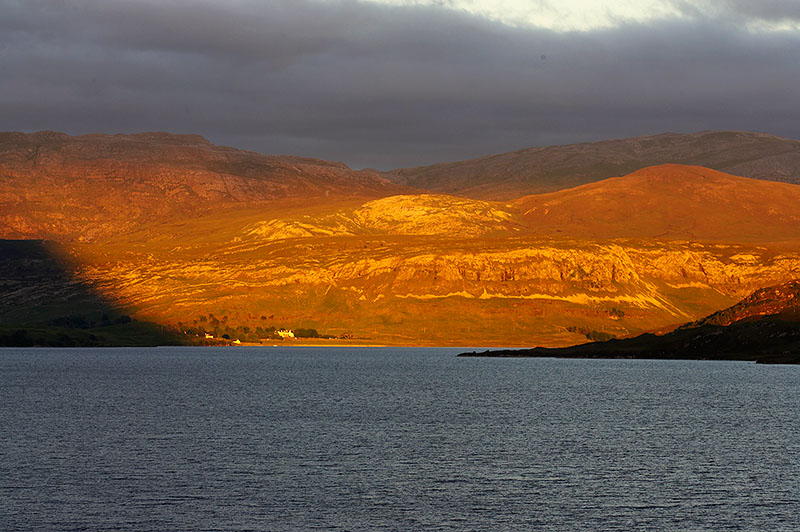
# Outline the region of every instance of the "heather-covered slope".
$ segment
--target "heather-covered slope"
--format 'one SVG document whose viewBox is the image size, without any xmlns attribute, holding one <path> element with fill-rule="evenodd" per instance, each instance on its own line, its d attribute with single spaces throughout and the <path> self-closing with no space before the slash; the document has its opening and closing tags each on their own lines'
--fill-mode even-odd
<svg viewBox="0 0 800 532">
<path fill-rule="evenodd" d="M 738 242 L 800 241 L 800 185 L 759 180 L 734 176 L 697 166 L 661 165 L 640 170 L 623 177 L 612 178 L 557 192 L 523 197 L 512 203 L 521 210 L 521 218 L 537 234 L 559 234 L 595 238 L 650 238 L 700 240 L 718 240 Z"/>
<path fill-rule="evenodd" d="M 32 133 L 0 133 L 0 238 L 46 238 L 90 240 L 126 231 L 146 223 L 188 218 L 226 208 L 261 205 L 266 209 L 279 208 L 288 204 L 332 200 L 344 197 L 375 198 L 406 191 L 373 173 L 352 170 L 343 164 L 305 158 L 270 156 L 213 145 L 200 136 L 157 133 L 70 136 L 53 132 Z"/>
<path fill-rule="evenodd" d="M 625 175 L 645 167 L 670 163 L 704 166 L 731 174 L 767 180 L 800 183 L 800 141 L 761 133 L 726 131 L 709 131 L 692 134 L 665 134 L 560 146 L 536 147 L 464 161 L 395 170 L 383 174 L 399 183 L 434 192 L 456 194 L 478 199 L 508 200 L 525 195 L 556 191 L 612 177 Z"/>
</svg>

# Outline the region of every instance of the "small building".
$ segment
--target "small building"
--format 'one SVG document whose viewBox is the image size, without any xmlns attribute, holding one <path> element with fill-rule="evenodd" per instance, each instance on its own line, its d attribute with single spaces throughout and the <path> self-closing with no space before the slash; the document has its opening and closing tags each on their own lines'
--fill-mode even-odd
<svg viewBox="0 0 800 532">
<path fill-rule="evenodd" d="M 214 338 L 213 334 L 207 333 L 205 333 L 205 338 L 208 339 L 212 339 Z"/>
<path fill-rule="evenodd" d="M 282 339 L 289 338 L 295 338 L 295 333 L 291 330 L 290 330 L 281 329 L 277 331 L 277 333 Z"/>
</svg>

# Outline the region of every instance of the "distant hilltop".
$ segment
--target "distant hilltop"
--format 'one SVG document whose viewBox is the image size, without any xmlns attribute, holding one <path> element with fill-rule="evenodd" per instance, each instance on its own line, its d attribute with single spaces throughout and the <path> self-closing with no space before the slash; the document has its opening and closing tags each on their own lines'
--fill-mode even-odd
<svg viewBox="0 0 800 532">
<path fill-rule="evenodd" d="M 373 172 L 355 171 L 343 164 L 302 157 L 265 155 L 212 144 L 199 135 L 176 135 L 160 132 L 109 135 L 99 134 L 73 136 L 51 131 L 33 133 L 0 133 L 0 224 L 5 238 L 68 238 L 88 240 L 130 230 L 145 224 L 202 215 L 228 207 L 284 204 L 322 198 L 328 201 L 343 197 L 375 198 L 405 192 L 407 188 L 390 182 Z"/>
<path fill-rule="evenodd" d="M 535 147 L 463 161 L 443 163 L 420 167 L 399 169 L 382 173 L 390 180 L 410 187 L 486 200 L 509 200 L 523 195 L 555 191 L 630 173 L 645 167 L 671 163 L 702 166 L 735 175 L 782 182 L 800 183 L 800 141 L 762 133 L 735 131 L 706 131 L 692 134 L 665 133 L 657 135 L 548 147 Z"/>
</svg>

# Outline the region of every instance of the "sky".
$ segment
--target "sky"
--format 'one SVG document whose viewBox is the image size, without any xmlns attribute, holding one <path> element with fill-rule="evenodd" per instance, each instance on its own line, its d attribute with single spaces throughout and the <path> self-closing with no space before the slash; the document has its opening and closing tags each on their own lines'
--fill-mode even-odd
<svg viewBox="0 0 800 532">
<path fill-rule="evenodd" d="M 353 167 L 388 169 L 457 160 L 524 148 L 652 134 L 723 129 L 758 131 L 800 139 L 800 0 L 616 0 L 612 2 L 580 0 L 117 0 L 0 0 L 0 130 L 30 132 L 48 129 L 72 134 L 159 131 L 200 134 L 215 143 L 267 153 L 301 155 L 345 162 Z"/>
</svg>

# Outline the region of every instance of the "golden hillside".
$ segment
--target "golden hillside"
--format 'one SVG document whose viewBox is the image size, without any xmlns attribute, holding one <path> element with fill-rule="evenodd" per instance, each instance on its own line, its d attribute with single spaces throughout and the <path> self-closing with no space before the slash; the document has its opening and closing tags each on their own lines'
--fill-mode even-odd
<svg viewBox="0 0 800 532">
<path fill-rule="evenodd" d="M 147 228 L 115 239 L 73 248 L 82 278 L 144 317 L 167 324 L 193 324 L 208 312 L 253 329 L 263 323 L 279 327 L 308 327 L 334 334 L 351 333 L 381 343 L 461 345 L 564 345 L 585 340 L 592 331 L 624 336 L 695 319 L 728 305 L 757 288 L 800 277 L 800 253 L 797 247 L 724 241 L 639 238 L 611 239 L 535 234 L 540 228 L 513 206 L 431 195 L 402 196 L 338 206 L 331 213 L 320 207 L 285 210 L 279 219 L 265 220 L 262 212 L 238 210 L 185 223 Z"/>
<path fill-rule="evenodd" d="M 564 234 L 597 238 L 656 238 L 760 242 L 800 240 L 800 186 L 786 183 L 771 182 L 734 176 L 702 167 L 669 164 L 643 169 L 626 176 L 613 178 L 557 192 L 522 197 L 513 203 L 521 210 L 521 217 L 539 234 Z"/>
<path fill-rule="evenodd" d="M 352 335 L 364 342 L 416 345 L 568 345 L 607 335 L 624 336 L 694 320 L 727 306 L 756 289 L 800 277 L 800 186 L 737 177 L 695 166 L 665 165 L 575 188 L 504 203 L 433 194 L 414 194 L 369 172 L 355 172 L 337 163 L 265 156 L 211 145 L 199 138 L 155 135 L 75 138 L 42 134 L 4 137 L 0 196 L 3 237 L 57 239 L 60 245 L 39 244 L 34 254 L 0 257 L 0 323 L 82 323 L 79 313 L 101 300 L 95 321 L 104 324 L 128 315 L 179 331 L 211 330 L 255 337 L 267 328 L 313 328 L 326 335 Z"/>
</svg>

